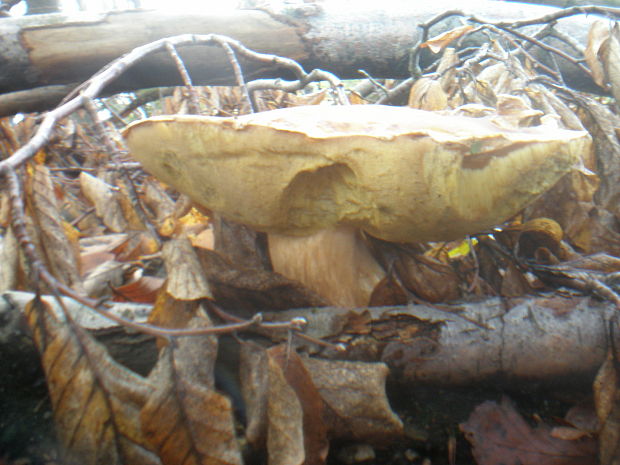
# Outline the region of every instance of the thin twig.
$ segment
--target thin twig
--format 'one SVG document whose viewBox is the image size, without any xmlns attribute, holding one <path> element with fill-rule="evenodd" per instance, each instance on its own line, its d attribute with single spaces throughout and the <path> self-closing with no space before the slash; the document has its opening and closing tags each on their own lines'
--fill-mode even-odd
<svg viewBox="0 0 620 465">
<path fill-rule="evenodd" d="M 616 20 L 620 19 L 620 8 L 596 6 L 576 6 L 562 9 L 549 14 L 536 18 L 525 20 L 509 22 L 495 22 L 489 21 L 473 16 L 469 18 L 472 21 L 481 23 L 492 24 L 499 27 L 521 28 L 527 26 L 536 25 L 555 21 L 573 16 L 590 14 L 602 16 Z"/>
<path fill-rule="evenodd" d="M 419 63 L 422 45 L 428 40 L 430 28 L 436 24 L 444 20 L 453 16 L 466 16 L 461 10 L 448 10 L 432 18 L 427 22 L 419 24 L 418 27 L 421 31 L 418 41 L 412 48 L 409 54 L 409 73 L 412 78 L 419 78 L 422 74 Z"/>
<path fill-rule="evenodd" d="M 237 83 L 241 90 L 244 98 L 248 104 L 251 113 L 255 113 L 255 106 L 248 90 L 243 74 L 240 64 L 232 47 L 227 43 L 223 43 L 222 46 L 226 53 L 233 68 L 233 70 Z"/>
<path fill-rule="evenodd" d="M 200 112 L 198 98 L 193 85 L 191 77 L 188 71 L 175 46 L 171 42 L 166 42 L 166 48 L 174 62 L 176 67 L 180 74 L 183 82 L 189 93 L 189 101 L 188 105 L 191 114 L 199 114 Z"/>
<path fill-rule="evenodd" d="M 358 73 L 362 74 L 375 88 L 382 92 L 384 96 L 387 96 L 389 92 L 387 88 L 371 76 L 364 70 L 359 68 Z"/>
</svg>

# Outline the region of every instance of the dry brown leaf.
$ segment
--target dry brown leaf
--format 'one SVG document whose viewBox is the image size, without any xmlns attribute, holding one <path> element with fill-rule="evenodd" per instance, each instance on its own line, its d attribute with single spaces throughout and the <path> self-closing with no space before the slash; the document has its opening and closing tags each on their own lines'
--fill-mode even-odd
<svg viewBox="0 0 620 465">
<path fill-rule="evenodd" d="M 257 111 L 265 111 L 294 106 L 307 105 L 318 105 L 327 97 L 328 93 L 326 89 L 308 94 L 290 93 L 275 89 L 273 89 L 256 91 L 255 98 L 257 105 Z"/>
<path fill-rule="evenodd" d="M 600 177 L 600 187 L 595 195 L 596 204 L 605 209 L 605 211 L 596 210 L 597 220 L 590 229 L 591 233 L 588 238 L 588 244 L 593 246 L 586 250 L 599 250 L 613 253 L 618 251 L 617 219 L 620 214 L 620 146 L 615 129 L 620 127 L 620 119 L 606 107 L 596 102 L 592 101 L 587 104 L 587 109 L 590 119 L 587 123 L 595 144 L 598 173 Z M 615 245 L 613 249 L 604 249 L 605 242 Z M 608 221 L 606 212 L 606 211 L 612 214 Z M 609 229 L 608 233 L 603 229 Z"/>
<path fill-rule="evenodd" d="M 262 448 L 266 444 L 267 432 L 267 400 L 269 393 L 269 375 L 266 369 L 267 363 L 267 355 L 264 348 L 250 341 L 241 344 L 240 355 L 240 384 L 245 406 L 247 422 L 245 431 L 245 435 L 249 443 L 256 449 Z"/>
<path fill-rule="evenodd" d="M 593 22 L 588 34 L 588 40 L 586 48 L 584 52 L 585 59 L 592 73 L 592 77 L 596 84 L 605 89 L 606 85 L 605 72 L 599 55 L 602 45 L 608 40 L 610 33 L 610 26 L 608 21 L 598 20 Z"/>
<path fill-rule="evenodd" d="M 193 88 L 198 92 L 200 104 L 206 107 L 209 115 L 218 116 L 229 116 L 249 113 L 249 108 L 247 100 L 243 96 L 241 88 L 232 86 L 207 86 L 202 88 L 197 87 Z M 177 103 L 176 107 L 164 108 L 164 113 L 167 114 L 179 113 L 179 106 Z"/>
<path fill-rule="evenodd" d="M 458 88 L 458 83 L 456 78 L 457 74 L 457 70 L 456 68 L 459 61 L 459 58 L 455 48 L 449 47 L 451 48 L 446 48 L 438 65 L 437 72 L 442 88 L 446 93 L 451 94 Z"/>
<path fill-rule="evenodd" d="M 174 239 L 166 243 L 162 250 L 162 254 L 166 267 L 168 275 L 168 280 L 166 288 L 167 292 L 176 299 L 183 300 L 194 300 L 204 298 L 213 299 L 212 293 L 200 263 L 192 246 L 188 239 L 183 238 L 181 239 Z"/>
<path fill-rule="evenodd" d="M 465 25 L 458 27 L 434 37 L 425 42 L 419 46 L 423 48 L 428 48 L 434 53 L 438 53 L 446 47 L 455 40 L 460 38 L 475 28 L 471 25 Z"/>
<path fill-rule="evenodd" d="M 451 266 L 432 257 L 421 255 L 416 256 L 408 254 L 400 257 L 395 266 L 402 283 L 419 297 L 430 302 L 445 302 L 455 300 L 460 297 L 460 281 L 458 276 Z"/>
<path fill-rule="evenodd" d="M 173 297 L 165 290 L 165 286 L 162 286 L 159 291 L 153 309 L 149 314 L 148 319 L 149 324 L 166 328 L 184 328 L 195 316 L 200 306 L 199 301 L 189 300 L 178 300 Z M 163 338 L 159 344 L 163 346 Z"/>
<path fill-rule="evenodd" d="M 0 153 L 4 156 L 1 158 L 5 159 L 18 150 L 21 145 L 15 130 L 16 125 L 13 120 L 13 116 L 0 119 L 0 130 L 3 136 L 0 140 Z"/>
<path fill-rule="evenodd" d="M 123 216 L 127 222 L 127 229 L 135 231 L 145 231 L 147 228 L 142 219 L 141 215 L 137 210 L 140 206 L 136 205 L 136 201 L 132 201 L 132 196 L 129 192 L 129 187 L 125 184 L 124 180 L 121 178 L 116 181 L 118 189 L 115 196 L 121 208 Z"/>
<path fill-rule="evenodd" d="M 405 305 L 408 303 L 409 299 L 408 295 L 399 282 L 392 273 L 388 275 L 377 284 L 370 297 L 368 305 L 370 307 L 384 306 L 401 305 Z"/>
<path fill-rule="evenodd" d="M 598 431 L 599 429 L 598 419 L 595 410 L 594 405 L 592 400 L 588 400 L 577 404 L 570 408 L 564 417 L 564 418 L 569 424 L 578 429 L 592 434 Z"/>
<path fill-rule="evenodd" d="M 381 363 L 338 361 L 305 358 L 303 361 L 331 414 L 327 417 L 331 436 L 339 438 L 378 442 L 397 439 L 403 434 L 403 424 L 390 407 L 385 390 L 385 383 L 389 371 L 386 365 Z"/>
<path fill-rule="evenodd" d="M 579 441 L 569 441 L 552 437 L 549 428 L 542 426 L 535 428 L 530 427 L 514 408 L 508 400 L 504 399 L 501 404 L 489 401 L 483 403 L 477 407 L 466 422 L 460 426 L 473 448 L 473 454 L 478 465 L 593 465 L 597 464 L 596 449 L 596 442 L 590 438 L 585 438 Z"/>
<path fill-rule="evenodd" d="M 606 360 L 601 367 L 598 372 L 593 385 L 595 405 L 600 426 L 599 435 L 599 456 L 601 465 L 610 465 L 619 463 L 620 459 L 620 379 L 618 371 L 618 363 L 610 350 Z"/>
<path fill-rule="evenodd" d="M 82 282 L 80 277 L 78 256 L 79 256 L 77 240 L 72 243 L 66 233 L 57 203 L 49 171 L 44 165 L 36 165 L 31 182 L 31 197 L 32 213 L 36 222 L 43 252 L 48 268 L 58 280 L 81 293 L 82 289 Z"/>
<path fill-rule="evenodd" d="M 83 274 L 87 273 L 97 266 L 105 262 L 115 258 L 114 250 L 125 242 L 128 238 L 127 234 L 122 233 L 120 234 L 115 234 L 86 237 L 79 240 L 80 250 L 80 255 L 81 269 Z"/>
<path fill-rule="evenodd" d="M 235 265 L 226 260 L 217 253 L 206 249 L 197 249 L 196 251 L 204 269 L 209 283 L 218 305 L 226 309 L 234 310 L 248 316 L 265 309 L 276 310 L 281 310 L 293 308 L 318 307 L 325 306 L 325 301 L 299 283 L 271 271 L 250 268 L 240 269 Z"/>
<path fill-rule="evenodd" d="M 213 222 L 214 250 L 220 255 L 226 258 L 239 269 L 252 268 L 263 270 L 270 268 L 265 236 L 243 225 L 224 219 L 219 215 L 215 215 Z"/>
<path fill-rule="evenodd" d="M 288 382 L 281 366 L 272 357 L 266 356 L 268 377 L 267 404 L 266 418 L 267 422 L 267 448 L 270 465 L 302 465 L 306 459 L 304 442 L 303 419 L 304 415 L 302 405 L 294 390 Z"/>
<path fill-rule="evenodd" d="M 604 62 L 607 80 L 610 84 L 612 94 L 616 100 L 616 102 L 620 101 L 620 29 L 617 23 L 613 26 L 607 44 Z"/>
<path fill-rule="evenodd" d="M 105 262 L 91 270 L 84 278 L 84 290 L 90 297 L 97 298 L 108 298 L 112 296 L 112 288 L 120 286 L 124 283 L 125 272 L 129 265 L 121 263 L 112 259 Z"/>
<path fill-rule="evenodd" d="M 504 274 L 500 291 L 501 296 L 506 297 L 519 297 L 531 293 L 532 289 L 522 272 L 512 263 L 508 263 Z"/>
<path fill-rule="evenodd" d="M 9 197 L 7 193 L 3 191 L 4 192 L 0 192 L 0 225 L 4 228 L 8 228 L 11 220 L 10 216 L 10 212 L 11 208 L 10 206 Z"/>
<path fill-rule="evenodd" d="M 141 259 L 143 255 L 148 255 L 153 254 L 159 251 L 159 244 L 149 233 L 142 231 L 134 231 L 127 233 L 127 239 L 113 249 L 118 261 L 133 261 Z"/>
<path fill-rule="evenodd" d="M 596 208 L 593 202 L 593 197 L 599 185 L 599 177 L 587 170 L 576 169 L 563 178 L 549 191 L 531 205 L 525 211 L 525 217 L 530 218 L 545 217 L 555 220 L 563 230 L 564 235 L 569 242 L 585 252 L 590 252 L 596 243 L 596 225 L 592 214 Z"/>
<path fill-rule="evenodd" d="M 543 112 L 532 109 L 526 101 L 522 97 L 511 95 L 499 94 L 497 102 L 497 113 L 501 117 L 493 120 L 499 125 L 504 125 L 508 128 L 518 128 L 539 125 Z"/>
<path fill-rule="evenodd" d="M 167 465 L 180 464 L 212 465 L 242 464 L 241 454 L 236 440 L 232 410 L 230 399 L 214 391 L 214 366 L 217 353 L 217 338 L 213 336 L 184 337 L 162 350 L 157 364 L 149 377 L 149 381 L 156 386 L 140 413 L 140 420 L 146 437 L 157 451 L 163 463 Z M 212 325 L 205 313 L 194 318 L 189 324 L 187 328 L 198 328 Z"/>
<path fill-rule="evenodd" d="M 325 463 L 329 447 L 327 436 L 328 429 L 325 423 L 325 406 L 320 394 L 302 360 L 296 352 L 292 351 L 289 345 L 280 345 L 267 350 L 270 365 L 272 360 L 278 365 L 289 385 L 294 391 L 300 403 L 303 414 L 302 422 L 304 445 L 304 465 L 319 465 Z M 271 408 L 269 414 L 274 413 Z"/>
<path fill-rule="evenodd" d="M 382 241 L 372 240 L 373 253 L 380 257 L 379 261 L 385 269 L 393 270 L 395 276 L 404 288 L 412 292 L 418 297 L 430 302 L 442 302 L 454 300 L 460 297 L 460 279 L 450 264 L 445 263 L 434 257 L 419 253 L 411 247 Z"/>
<path fill-rule="evenodd" d="M 197 248 L 201 248 L 209 250 L 213 250 L 215 242 L 213 228 L 206 228 L 197 234 L 188 236 L 193 247 Z"/>
<path fill-rule="evenodd" d="M 324 403 L 300 357 L 286 345 L 277 346 L 268 350 L 252 343 L 244 343 L 242 347 L 241 366 L 241 385 L 247 409 L 248 423 L 246 433 L 249 442 L 256 448 L 263 448 L 266 444 L 269 457 L 269 464 L 302 465 L 318 465 L 324 463 L 328 452 L 327 428 L 324 422 Z"/>
<path fill-rule="evenodd" d="M 353 90 L 352 90 L 348 92 L 348 97 L 350 104 L 355 105 L 362 105 L 370 103 L 368 100 L 358 93 Z"/>
<path fill-rule="evenodd" d="M 122 208 L 112 187 L 98 178 L 84 172 L 80 172 L 80 179 L 81 191 L 84 195 L 95 208 L 96 214 L 111 231 L 119 233 L 127 231 L 128 225 L 123 213 Z"/>
<path fill-rule="evenodd" d="M 161 183 L 151 178 L 147 178 L 144 182 L 142 189 L 143 193 L 142 198 L 146 206 L 154 213 L 156 223 L 160 223 L 164 221 L 164 219 L 172 215 L 175 207 L 175 203 L 167 193 Z"/>
<path fill-rule="evenodd" d="M 432 111 L 445 110 L 448 105 L 448 97 L 439 80 L 423 77 L 415 82 L 410 91 L 408 103 L 409 107 Z"/>
<path fill-rule="evenodd" d="M 160 463 L 143 436 L 140 426 L 138 414 L 152 388 L 148 381 L 116 363 L 102 346 L 81 328 L 60 319 L 53 315 L 48 305 L 36 298 L 26 307 L 26 316 L 38 349 L 42 355 L 42 363 L 54 412 L 57 434 L 65 450 L 68 462 L 91 465 L 155 465 Z"/>
<path fill-rule="evenodd" d="M 550 434 L 552 437 L 565 440 L 572 441 L 581 439 L 586 437 L 591 434 L 587 431 L 572 427 L 564 426 L 559 426 L 551 429 Z"/>
<path fill-rule="evenodd" d="M 165 280 L 164 279 L 152 276 L 144 276 L 140 275 L 137 279 L 114 288 L 114 301 L 124 301 L 140 303 L 154 303 L 160 289 L 164 284 Z"/>
<path fill-rule="evenodd" d="M 198 234 L 206 229 L 211 227 L 210 220 L 211 212 L 202 211 L 198 208 L 193 207 L 190 200 L 183 196 L 175 203 L 175 208 L 170 216 L 166 217 L 160 225 L 159 230 L 160 234 L 166 237 L 181 237 L 185 235 L 190 236 Z"/>
</svg>

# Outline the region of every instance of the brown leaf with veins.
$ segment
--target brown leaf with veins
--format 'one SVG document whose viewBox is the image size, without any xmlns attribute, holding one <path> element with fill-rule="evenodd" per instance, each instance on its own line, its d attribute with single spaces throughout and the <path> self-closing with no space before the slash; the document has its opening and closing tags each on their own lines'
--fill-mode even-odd
<svg viewBox="0 0 620 465">
<path fill-rule="evenodd" d="M 122 208 L 112 187 L 100 179 L 82 171 L 79 178 L 82 192 L 85 196 L 95 208 L 96 214 L 111 231 L 118 233 L 126 231 L 128 227 L 128 223 L 123 214 Z"/>
<path fill-rule="evenodd" d="M 248 439 L 258 449 L 266 442 L 271 463 L 294 463 L 317 464 L 324 463 L 328 445 L 326 436 L 352 440 L 383 442 L 400 437 L 403 433 L 402 421 L 391 411 L 385 392 L 385 381 L 388 371 L 383 363 L 346 362 L 311 359 L 299 357 L 294 351 L 289 353 L 285 344 L 266 350 L 255 344 L 245 343 L 242 348 L 241 365 L 241 383 L 247 408 L 248 424 L 246 432 Z"/>
<path fill-rule="evenodd" d="M 316 465 L 324 463 L 330 446 L 327 437 L 327 428 L 324 417 L 325 406 L 318 389 L 314 384 L 312 378 L 303 361 L 296 352 L 286 345 L 282 344 L 267 350 L 270 366 L 272 361 L 278 365 L 286 380 L 293 389 L 300 403 L 303 414 L 303 433 L 305 456 L 304 465 Z"/>
<path fill-rule="evenodd" d="M 304 414 L 302 405 L 294 390 L 288 382 L 280 364 L 267 354 L 268 389 L 267 394 L 267 448 L 270 465 L 302 465 L 305 461 L 305 455 L 303 421 Z"/>
<path fill-rule="evenodd" d="M 610 465 L 620 463 L 620 382 L 618 370 L 618 364 L 613 355 L 609 353 L 607 358 L 599 370 L 594 383 L 594 396 L 596 411 L 600 425 L 599 436 L 599 456 L 601 465 Z"/>
<path fill-rule="evenodd" d="M 473 448 L 473 454 L 478 465 L 597 465 L 596 448 L 596 441 L 590 437 L 575 441 L 570 441 L 556 438 L 551 435 L 551 429 L 542 425 L 535 428 L 530 427 L 523 418 L 514 408 L 508 400 L 504 399 L 501 404 L 489 401 L 480 404 L 470 416 L 466 423 L 459 425 Z"/>
<path fill-rule="evenodd" d="M 246 437 L 255 448 L 267 447 L 270 465 L 319 465 L 325 462 L 328 450 L 327 430 L 323 419 L 324 404 L 301 359 L 294 351 L 289 352 L 286 345 L 277 346 L 267 350 L 256 344 L 248 342 L 243 344 L 241 351 L 241 386 L 247 410 L 247 420 Z"/>
<path fill-rule="evenodd" d="M 612 87 L 612 93 L 617 102 L 620 95 L 620 29 L 616 23 L 613 29 L 613 34 L 610 43 L 610 54 L 607 65 L 607 70 Z"/>
<path fill-rule="evenodd" d="M 588 39 L 587 46 L 584 52 L 585 59 L 591 70 L 593 79 L 597 85 L 598 85 L 605 90 L 605 72 L 599 56 L 599 52 L 604 43 L 608 40 L 610 29 L 608 21 L 598 20 L 593 22 L 588 33 Z"/>
<path fill-rule="evenodd" d="M 64 448 L 67 462 L 85 465 L 155 465 L 160 463 L 143 436 L 140 426 L 138 414 L 153 387 L 148 381 L 118 364 L 111 358 L 105 349 L 81 328 L 52 314 L 50 307 L 36 298 L 26 308 L 27 321 L 32 331 L 35 343 L 42 356 L 41 360 L 46 377 L 53 408 L 57 434 Z"/>
<path fill-rule="evenodd" d="M 200 263 L 192 246 L 189 240 L 185 238 L 171 240 L 165 244 L 162 250 L 162 254 L 168 275 L 168 279 L 166 289 L 169 294 L 179 300 L 193 300 L 203 298 L 212 299 L 212 293 Z"/>
<path fill-rule="evenodd" d="M 159 361 L 149 377 L 155 388 L 139 415 L 145 436 L 157 451 L 163 463 L 167 465 L 178 464 L 208 465 L 241 464 L 242 460 L 236 438 L 231 404 L 229 399 L 215 391 L 213 370 L 217 353 L 217 338 L 213 336 L 183 337 L 164 348 L 160 354 Z M 202 312 L 189 322 L 188 328 L 198 328 L 212 325 L 206 314 Z"/>
<path fill-rule="evenodd" d="M 390 407 L 385 390 L 385 383 L 389 370 L 385 364 L 377 363 L 338 361 L 305 358 L 304 363 L 329 410 L 328 419 L 330 433 L 333 437 L 378 442 L 395 439 L 403 434 L 403 424 Z"/>
<path fill-rule="evenodd" d="M 172 216 L 175 207 L 175 203 L 167 193 L 161 183 L 151 178 L 147 178 L 144 182 L 142 188 L 143 193 L 141 197 L 145 204 L 155 215 L 156 223 L 161 224 L 168 217 Z"/>
<path fill-rule="evenodd" d="M 127 229 L 137 231 L 145 231 L 147 228 L 142 219 L 141 212 L 138 211 L 139 208 L 134 200 L 132 200 L 132 195 L 130 192 L 131 187 L 127 186 L 122 176 L 121 176 L 115 181 L 118 189 L 116 193 L 116 198 L 121 209 L 123 216 L 127 222 Z"/>
<path fill-rule="evenodd" d="M 71 243 L 66 231 L 56 200 L 52 180 L 48 169 L 42 165 L 36 165 L 31 180 L 31 194 L 30 198 L 33 218 L 36 224 L 41 246 L 48 268 L 58 280 L 78 291 L 82 291 L 82 283 L 79 271 L 79 247 L 77 242 Z"/>
</svg>

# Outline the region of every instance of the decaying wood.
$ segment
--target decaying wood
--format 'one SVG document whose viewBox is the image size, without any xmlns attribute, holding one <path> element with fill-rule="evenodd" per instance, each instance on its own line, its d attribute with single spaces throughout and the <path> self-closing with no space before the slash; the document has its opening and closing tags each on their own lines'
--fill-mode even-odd
<svg viewBox="0 0 620 465">
<path fill-rule="evenodd" d="M 170 14 L 155 11 L 139 10 L 101 14 L 47 15 L 0 19 L 0 59 L 4 64 L 0 72 L 0 93 L 7 93 L 50 85 L 63 85 L 86 79 L 110 61 L 136 47 L 160 38 L 189 33 L 199 34 L 212 33 L 227 35 L 252 46 L 254 50 L 292 58 L 309 69 L 317 67 L 331 71 L 343 78 L 360 78 L 358 70 L 363 67 L 373 77 L 407 78 L 408 55 L 411 48 L 419 39 L 419 24 L 454 7 L 453 2 L 443 1 L 421 5 L 404 0 L 390 0 L 380 3 L 352 4 L 340 1 L 308 4 L 279 11 L 240 10 L 227 13 L 215 13 L 211 11 Z M 195 84 L 231 84 L 232 80 L 227 58 L 221 49 L 199 46 L 184 48 L 181 53 Z M 110 91 L 182 84 L 173 62 L 164 53 L 144 60 L 119 79 Z M 520 19 L 540 17 L 555 11 L 549 7 L 504 3 L 497 9 L 497 2 L 490 1 L 460 2 L 459 7 L 463 13 L 494 21 L 515 21 Z M 591 18 L 583 15 L 561 20 L 557 28 L 584 46 Z M 250 79 L 267 75 L 278 75 L 278 70 L 262 64 L 243 63 L 245 78 Z M 587 84 L 589 78 L 560 59 L 559 64 L 569 83 Z M 438 24 L 432 31 L 433 36 L 462 24 L 463 16 L 454 16 Z M 554 46 L 563 47 L 561 43 L 554 41 Z M 468 41 L 463 47 L 477 44 Z"/>
<path fill-rule="evenodd" d="M 386 307 L 347 309 L 329 307 L 265 313 L 265 320 L 283 321 L 302 316 L 309 322 L 306 332 L 309 336 L 346 344 L 346 351 L 339 352 L 298 341 L 313 354 L 320 357 L 387 363 L 395 380 L 408 383 L 448 386 L 482 383 L 521 383 L 538 382 L 549 385 L 568 382 L 590 383 L 606 356 L 612 334 L 620 342 L 619 332 L 610 330 L 617 322 L 617 308 L 588 297 L 551 297 L 508 299 L 496 298 L 478 302 L 449 305 L 414 305 L 403 307 Z M 116 355 L 123 363 L 144 369 L 145 361 L 138 358 L 152 356 L 139 335 L 129 336 L 112 323 L 93 313 L 69 298 L 63 298 L 69 311 L 78 317 L 80 324 L 92 331 L 112 347 L 116 346 Z M 17 343 L 30 345 L 21 328 L 19 313 L 34 295 L 28 293 L 7 291 L 0 300 L 0 347 Z M 137 322 L 144 318 L 149 309 L 147 305 L 117 304 L 114 311 L 127 317 L 132 314 Z M 117 346 L 131 347 L 132 336 L 141 351 L 124 350 Z M 47 297 L 47 301 L 58 311 L 58 307 L 53 298 Z M 29 356 L 37 356 L 34 351 L 28 350 Z"/>
<path fill-rule="evenodd" d="M 15 114 L 21 112 L 37 112 L 46 110 L 59 104 L 65 96 L 74 89 L 77 85 L 68 84 L 66 85 L 56 85 L 39 87 L 22 91 L 18 91 L 0 95 L 0 115 L 4 116 Z"/>
<path fill-rule="evenodd" d="M 612 326 L 617 325 L 617 309 L 612 305 L 599 302 L 590 298 L 553 296 L 536 298 L 505 299 L 495 298 L 473 303 L 448 305 L 393 307 L 358 309 L 320 309 L 287 311 L 267 316 L 276 320 L 302 316 L 308 319 L 307 335 L 347 344 L 347 350 L 344 355 L 325 349 L 319 351 L 320 356 L 370 361 L 383 361 L 391 367 L 394 376 L 402 381 L 440 386 L 490 382 L 527 382 L 534 381 L 552 384 L 572 379 L 589 383 L 604 360 L 610 343 L 610 334 L 617 338 L 618 330 L 611 331 Z"/>
</svg>

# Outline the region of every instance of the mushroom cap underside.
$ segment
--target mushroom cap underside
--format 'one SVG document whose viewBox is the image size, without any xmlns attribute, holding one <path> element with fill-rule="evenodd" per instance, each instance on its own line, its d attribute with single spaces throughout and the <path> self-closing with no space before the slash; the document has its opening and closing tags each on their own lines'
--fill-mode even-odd
<svg viewBox="0 0 620 465">
<path fill-rule="evenodd" d="M 589 150 L 590 138 L 586 131 L 573 131 L 544 126 L 514 129 L 506 128 L 490 119 L 448 115 L 402 107 L 372 105 L 314 106 L 296 107 L 230 118 L 181 115 L 156 117 L 133 123 L 124 132 L 131 155 L 139 161 L 147 171 L 209 209 L 260 231 L 303 236 L 338 225 L 352 225 L 384 240 L 401 242 L 450 240 L 487 229 L 508 219 L 552 186 Z"/>
</svg>

